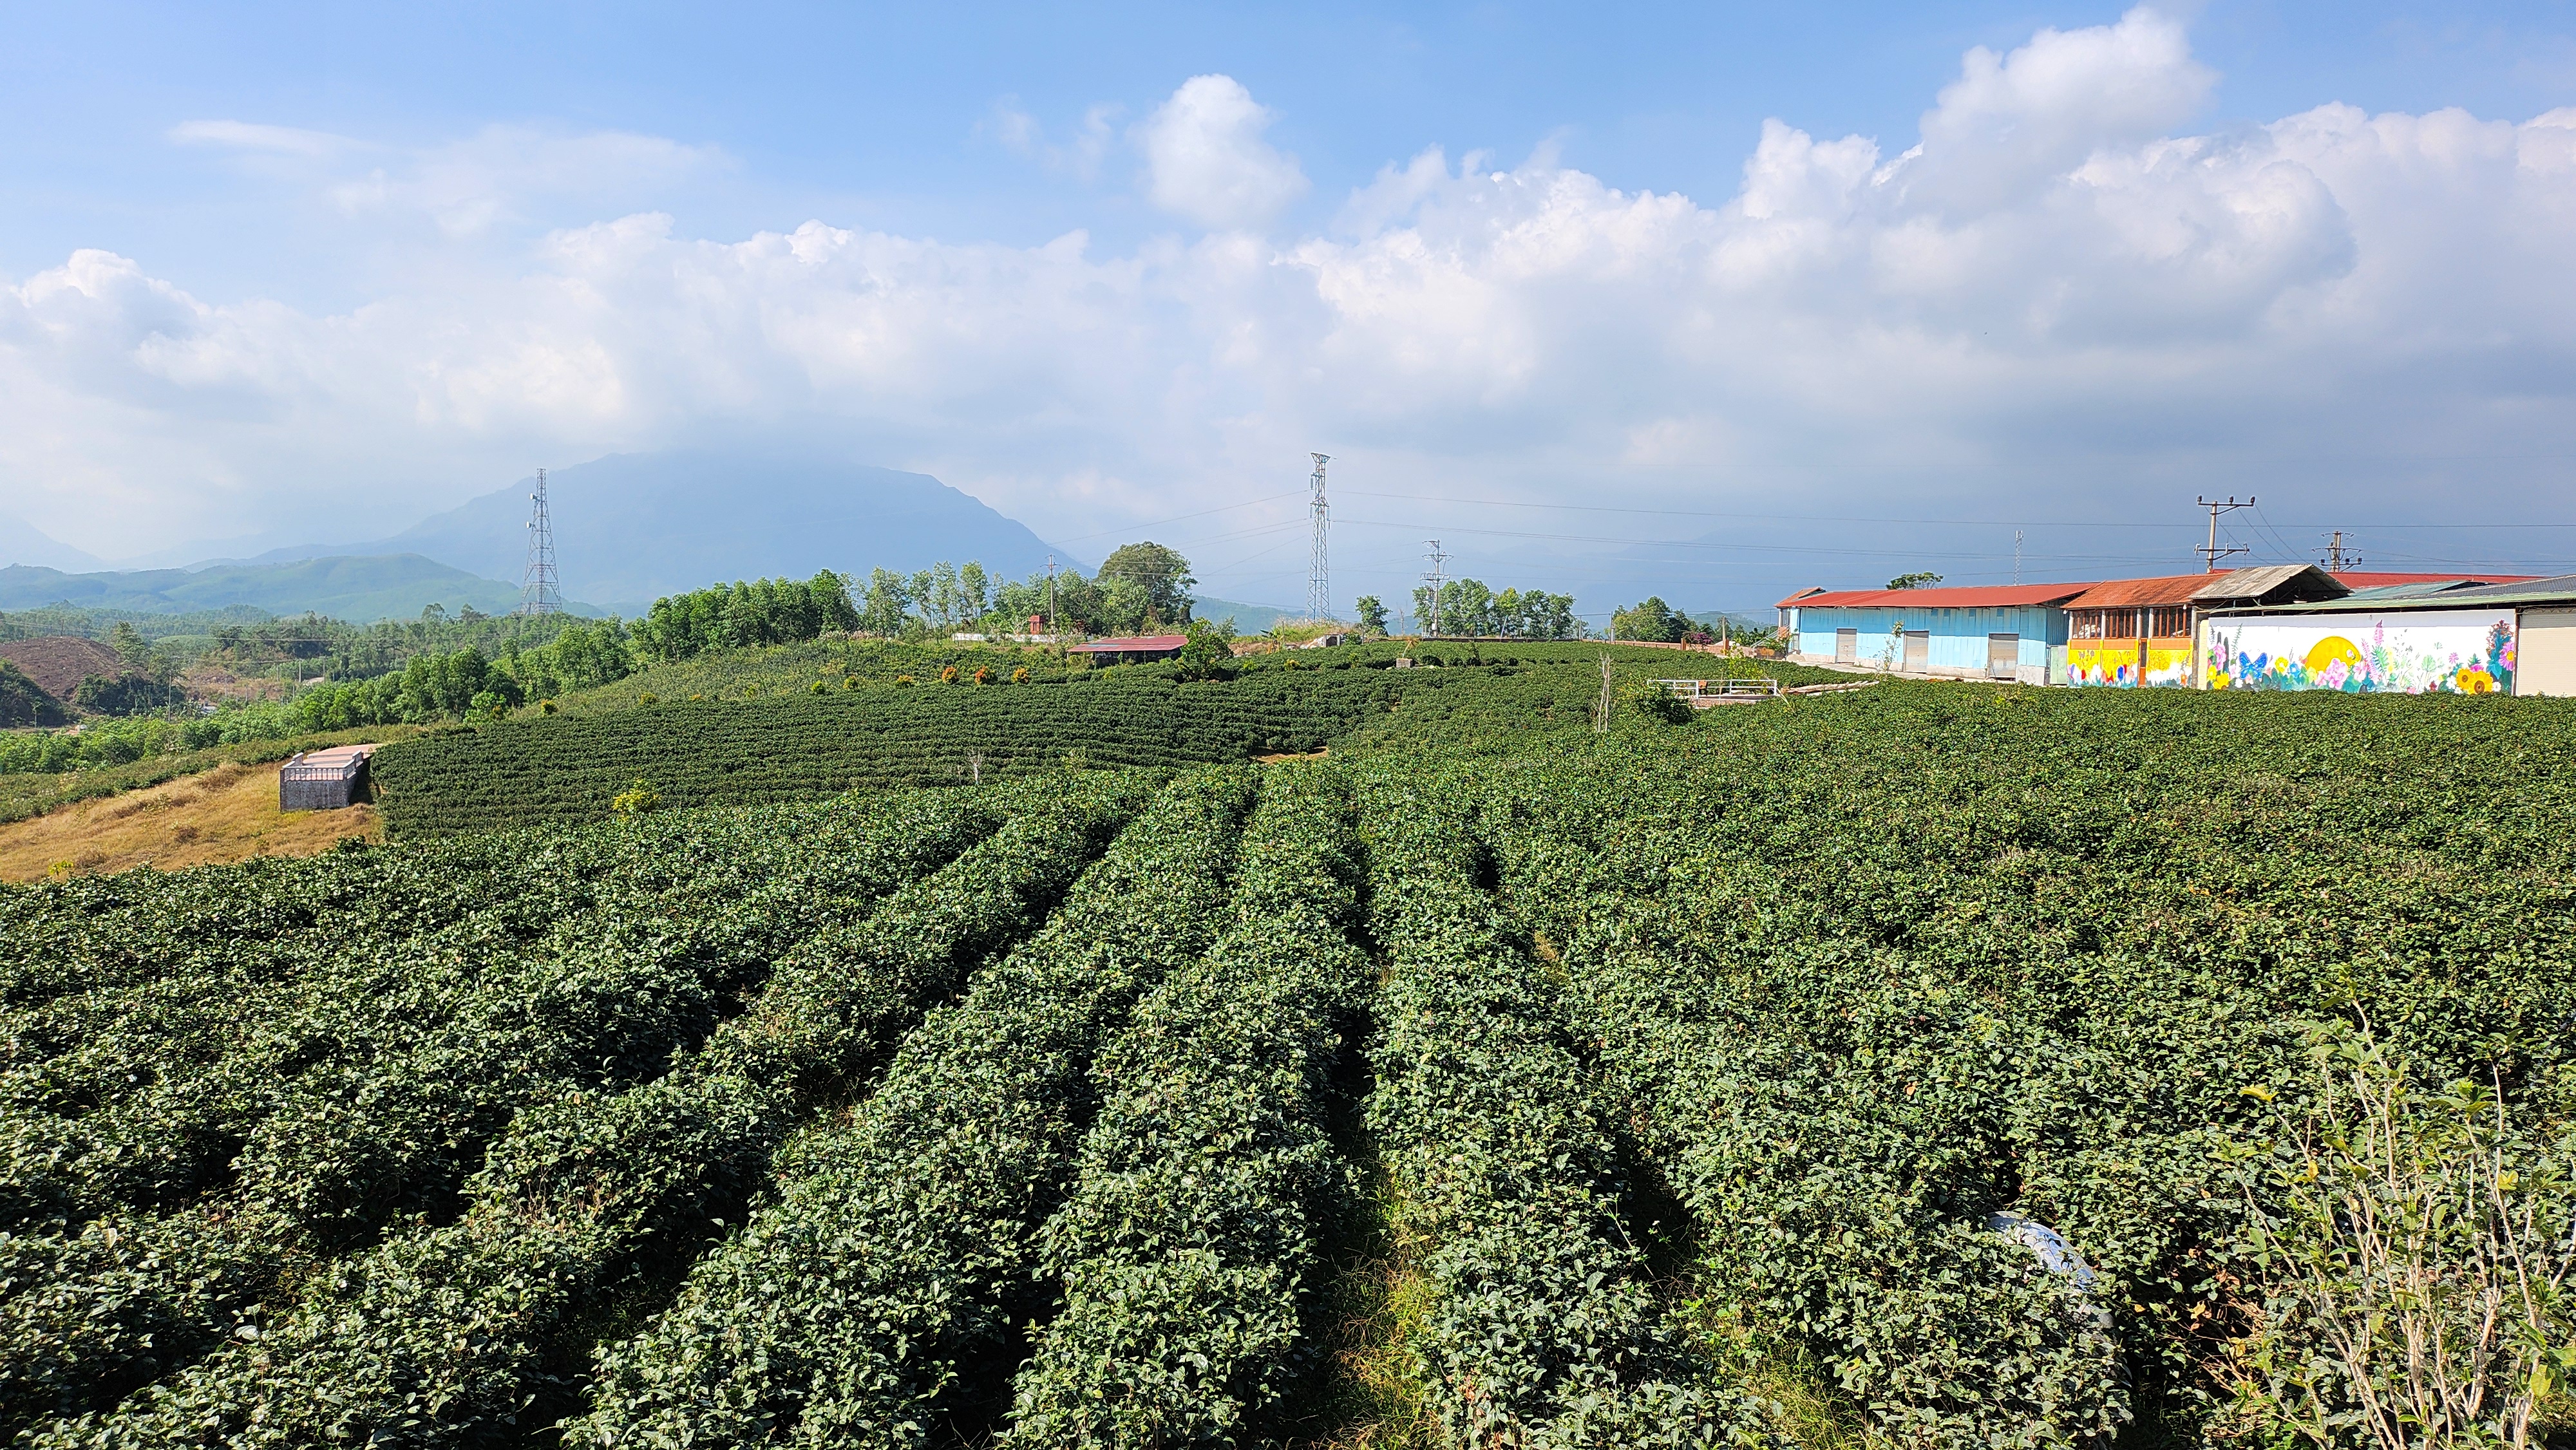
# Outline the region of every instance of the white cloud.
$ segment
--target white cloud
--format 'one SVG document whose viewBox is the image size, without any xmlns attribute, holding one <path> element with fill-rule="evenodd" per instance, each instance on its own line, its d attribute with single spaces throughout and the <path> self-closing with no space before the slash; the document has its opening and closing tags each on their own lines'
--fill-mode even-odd
<svg viewBox="0 0 2576 1450">
<path fill-rule="evenodd" d="M 1308 190 L 1308 182 L 1294 157 L 1279 152 L 1262 139 L 1274 117 L 1239 83 L 1225 75 L 1202 75 L 1189 80 L 1135 130 L 1145 156 L 1148 197 L 1159 207 L 1213 228 L 1259 227 Z"/>
<path fill-rule="evenodd" d="M 183 144 L 204 145 L 316 158 L 329 156 L 358 146 L 351 139 L 324 132 L 227 120 L 195 120 L 181 123 L 170 130 L 170 138 Z"/>
<path fill-rule="evenodd" d="M 2218 77 L 2193 59 L 2181 24 L 2143 5 L 2110 26 L 2070 32 L 2042 29 L 2028 44 L 2001 58 L 1982 46 L 1967 52 L 1961 77 L 1941 92 L 1936 106 L 1922 118 L 1922 144 L 1888 172 L 1916 206 L 1971 213 L 2007 204 L 2051 183 L 2099 149 L 2146 144 L 2189 119 L 2206 103 Z"/>
<path fill-rule="evenodd" d="M 719 148 L 618 131 L 571 134 L 537 127 L 494 125 L 455 141 L 402 150 L 323 132 L 229 120 L 198 120 L 171 128 L 173 142 L 237 152 L 246 168 L 314 191 L 345 217 L 425 220 L 450 240 L 479 238 L 502 224 L 539 224 L 569 209 L 623 206 L 731 167 L 731 159 Z"/>
<path fill-rule="evenodd" d="M 2576 110 L 2519 122 L 2322 108 L 2225 135 L 2183 132 L 2210 85 L 2171 23 L 2142 10 L 2109 27 L 2042 35 L 2005 58 L 1972 52 L 1907 156 L 1888 162 L 1875 142 L 1767 124 L 1731 198 L 1625 191 L 1543 157 L 1504 170 L 1428 148 L 1352 193 L 1331 233 L 1272 241 L 1246 231 L 1304 186 L 1294 164 L 1260 140 L 1267 113 L 1224 77 L 1193 79 L 1139 129 L 1157 202 L 1223 230 L 1103 256 L 1080 231 L 1035 248 L 953 243 L 815 223 L 730 241 L 685 237 L 658 211 L 559 230 L 328 316 L 263 301 L 207 301 L 119 256 L 87 250 L 0 293 L 0 507 L 111 558 L 183 535 L 234 532 L 245 512 L 371 508 L 388 527 L 518 474 L 535 461 L 737 437 L 826 437 L 890 465 L 924 467 L 1065 535 L 1262 491 L 1317 446 L 1382 482 L 1640 503 L 1919 493 L 1927 466 L 2069 510 L 2128 511 L 2151 484 L 2359 495 L 2331 468 L 2309 484 L 2267 470 L 2282 455 L 2570 452 L 2576 389 Z M 390 166 L 384 201 L 460 229 L 621 166 L 634 185 L 722 158 L 666 142 L 489 132 Z M 101 500 L 148 533 L 131 541 L 101 523 Z"/>
<path fill-rule="evenodd" d="M 337 182 L 328 194 L 347 213 L 382 211 L 426 215 L 448 236 L 475 237 L 500 222 L 526 220 L 530 202 L 543 201 L 549 208 L 649 194 L 729 164 L 721 148 L 687 145 L 662 138 L 619 132 L 565 135 L 524 127 L 491 126 L 467 139 L 411 153 L 398 165 Z"/>
<path fill-rule="evenodd" d="M 1048 140 L 1043 123 L 1019 107 L 1015 97 L 1006 97 L 996 103 L 990 115 L 975 127 L 977 134 L 991 137 L 1012 152 L 1037 160 L 1052 172 L 1086 181 L 1095 180 L 1115 138 L 1114 123 L 1122 108 L 1106 102 L 1089 107 L 1069 141 L 1059 144 Z"/>
</svg>

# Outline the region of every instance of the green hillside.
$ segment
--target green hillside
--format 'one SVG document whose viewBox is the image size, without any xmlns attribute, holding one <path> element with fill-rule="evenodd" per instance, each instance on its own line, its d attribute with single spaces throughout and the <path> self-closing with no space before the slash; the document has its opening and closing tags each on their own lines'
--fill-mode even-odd
<svg viewBox="0 0 2576 1450">
<path fill-rule="evenodd" d="M 220 565 L 192 571 L 175 569 L 68 574 L 52 569 L 18 565 L 0 568 L 0 610 L 27 610 L 62 604 L 77 608 L 184 614 L 247 607 L 279 615 L 314 613 L 357 622 L 416 616 L 432 602 L 453 613 L 469 606 L 488 615 L 515 609 L 521 593 L 516 586 L 478 577 L 412 553 L 380 556 L 320 558 L 283 563 Z"/>
</svg>

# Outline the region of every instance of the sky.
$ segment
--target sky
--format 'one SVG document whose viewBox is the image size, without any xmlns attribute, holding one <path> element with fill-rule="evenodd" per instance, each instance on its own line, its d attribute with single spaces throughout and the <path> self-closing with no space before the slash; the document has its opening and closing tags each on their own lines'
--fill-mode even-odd
<svg viewBox="0 0 2576 1450">
<path fill-rule="evenodd" d="M 2368 568 L 2576 569 L 2576 3 L 2208 3 L 2196 5 L 804 6 L 0 6 L 0 511 L 101 559 L 170 562 L 280 543 L 379 536 L 547 465 L 673 445 L 805 450 L 938 475 L 1086 558 L 1145 533 L 1188 551 L 1209 594 L 1294 605 L 1305 591 L 1308 453 L 1332 454 L 1334 595 L 1406 594 L 1436 537 L 1449 575 L 1572 592 L 1593 612 L 1654 589 L 1684 607 L 1758 609 L 1795 587 L 1868 585 L 1916 568 L 1979 584 L 2193 569 L 2208 497 L 2256 498 L 2221 526 L 2244 560 L 2315 559 L 2339 527 Z"/>
</svg>

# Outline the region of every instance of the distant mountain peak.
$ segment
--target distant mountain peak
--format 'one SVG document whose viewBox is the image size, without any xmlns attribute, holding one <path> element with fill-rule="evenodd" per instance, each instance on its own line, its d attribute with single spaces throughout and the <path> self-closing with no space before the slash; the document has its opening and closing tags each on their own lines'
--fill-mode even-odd
<svg viewBox="0 0 2576 1450">
<path fill-rule="evenodd" d="M 53 538 L 15 515 L 0 514 L 0 566 L 23 565 L 73 572 L 98 570 L 106 567 L 102 560 Z"/>
<path fill-rule="evenodd" d="M 631 615 L 657 597 L 739 579 L 808 576 L 823 568 L 863 575 L 874 566 L 909 572 L 943 560 L 976 561 L 1013 579 L 1043 569 L 1050 547 L 1027 527 L 928 475 L 814 457 L 765 457 L 734 452 L 675 450 L 608 456 L 549 472 L 549 497 L 561 584 L 565 594 Z M 532 475 L 422 521 L 390 538 L 352 545 L 273 550 L 258 557 L 270 562 L 335 554 L 415 553 L 490 580 L 517 581 L 524 571 Z"/>
</svg>

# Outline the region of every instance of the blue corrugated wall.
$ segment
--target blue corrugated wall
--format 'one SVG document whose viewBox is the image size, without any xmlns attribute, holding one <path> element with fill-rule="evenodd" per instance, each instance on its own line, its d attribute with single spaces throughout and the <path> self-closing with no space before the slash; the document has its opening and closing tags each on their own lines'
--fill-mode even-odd
<svg viewBox="0 0 2576 1450">
<path fill-rule="evenodd" d="M 1909 632 L 1928 631 L 1928 667 L 1983 672 L 1988 665 L 1988 635 L 2010 632 L 2019 636 L 2018 663 L 2026 667 L 2046 667 L 2049 647 L 2067 642 L 2067 615 L 2063 609 L 2045 605 L 1977 608 L 1797 607 L 1798 652 L 1833 657 L 1838 629 L 1855 629 L 1857 658 L 1862 663 L 1878 662 L 1893 645 L 1892 633 L 1900 623 Z M 1894 660 L 1900 668 L 1906 662 L 1900 646 Z"/>
</svg>

